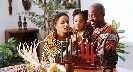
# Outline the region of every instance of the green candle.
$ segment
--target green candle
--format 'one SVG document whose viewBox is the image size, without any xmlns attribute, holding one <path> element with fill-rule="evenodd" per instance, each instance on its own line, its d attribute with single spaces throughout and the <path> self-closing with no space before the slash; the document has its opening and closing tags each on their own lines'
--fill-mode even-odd
<svg viewBox="0 0 133 72">
<path fill-rule="evenodd" d="M 68 60 L 68 38 L 66 38 L 66 60 Z"/>
<path fill-rule="evenodd" d="M 61 62 L 63 62 L 63 45 L 61 40 Z"/>
</svg>

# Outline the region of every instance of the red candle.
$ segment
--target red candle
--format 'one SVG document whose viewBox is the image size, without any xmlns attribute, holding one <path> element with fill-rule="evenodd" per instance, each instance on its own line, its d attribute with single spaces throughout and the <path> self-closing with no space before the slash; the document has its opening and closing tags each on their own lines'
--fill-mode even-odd
<svg viewBox="0 0 133 72">
<path fill-rule="evenodd" d="M 87 40 L 86 43 L 86 61 L 89 61 L 89 44 Z"/>
<path fill-rule="evenodd" d="M 94 64 L 94 51 L 93 42 L 91 45 L 91 62 L 93 66 Z"/>
<path fill-rule="evenodd" d="M 85 41 L 81 40 L 81 49 L 82 59 L 84 59 L 84 42 Z"/>
<path fill-rule="evenodd" d="M 72 59 L 72 39 L 70 39 L 70 56 Z"/>
</svg>

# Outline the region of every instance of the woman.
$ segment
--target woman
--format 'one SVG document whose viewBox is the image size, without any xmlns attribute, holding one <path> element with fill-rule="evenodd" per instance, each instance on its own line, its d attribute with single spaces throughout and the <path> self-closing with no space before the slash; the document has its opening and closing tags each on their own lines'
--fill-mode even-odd
<svg viewBox="0 0 133 72">
<path fill-rule="evenodd" d="M 53 24 L 54 30 L 54 34 L 53 36 L 53 32 L 48 35 L 44 40 L 44 49 L 43 47 L 44 52 L 42 54 L 42 62 L 60 62 L 61 61 L 60 58 L 60 54 L 61 42 L 62 42 L 64 55 L 65 57 L 66 44 L 65 46 L 66 42 L 66 39 L 70 37 L 68 37 L 69 25 L 69 17 L 66 13 L 60 12 L 56 13 L 53 17 Z"/>
</svg>

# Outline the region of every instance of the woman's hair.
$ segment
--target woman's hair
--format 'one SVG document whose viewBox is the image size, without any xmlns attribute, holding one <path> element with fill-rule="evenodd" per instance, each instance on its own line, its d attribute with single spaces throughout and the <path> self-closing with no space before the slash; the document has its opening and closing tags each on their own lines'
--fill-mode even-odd
<svg viewBox="0 0 133 72">
<path fill-rule="evenodd" d="M 57 22 L 61 16 L 67 16 L 69 19 L 69 17 L 66 13 L 62 12 L 55 12 L 57 13 L 53 16 L 52 20 L 54 21 L 52 21 L 53 25 L 54 28 L 54 24 L 55 26 Z"/>
<path fill-rule="evenodd" d="M 88 10 L 75 9 L 73 12 L 73 16 L 72 14 L 73 18 L 73 20 L 75 16 L 79 14 L 82 14 L 85 20 L 86 23 L 88 19 Z"/>
</svg>

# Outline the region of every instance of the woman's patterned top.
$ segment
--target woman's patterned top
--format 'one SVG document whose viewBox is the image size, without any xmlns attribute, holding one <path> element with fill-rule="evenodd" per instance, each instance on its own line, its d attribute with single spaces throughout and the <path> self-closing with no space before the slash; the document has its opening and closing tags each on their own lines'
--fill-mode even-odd
<svg viewBox="0 0 133 72">
<path fill-rule="evenodd" d="M 57 62 L 55 63 L 60 62 L 60 57 L 61 49 L 60 51 L 61 45 L 61 41 L 58 40 L 52 37 L 48 37 L 44 39 L 44 45 L 42 55 L 42 62 L 53 62 L 51 63 L 55 62 L 53 63 Z M 62 42 L 63 47 L 63 51 L 65 51 L 66 47 L 66 42 L 64 42 L 66 41 Z"/>
</svg>

